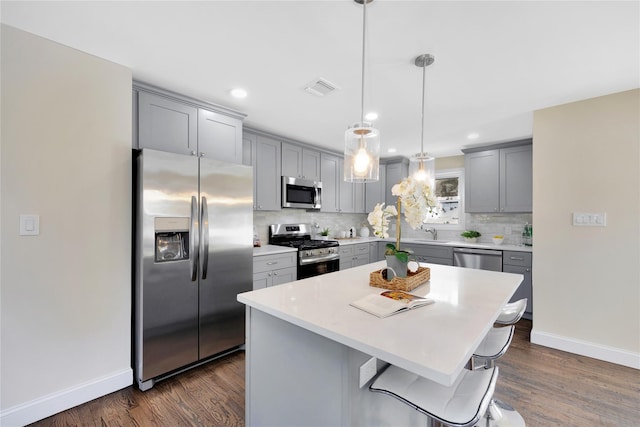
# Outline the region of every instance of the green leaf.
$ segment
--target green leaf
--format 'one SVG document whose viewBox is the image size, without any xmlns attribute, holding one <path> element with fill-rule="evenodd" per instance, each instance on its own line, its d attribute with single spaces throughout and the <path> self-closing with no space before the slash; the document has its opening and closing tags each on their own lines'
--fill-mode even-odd
<svg viewBox="0 0 640 427">
<path fill-rule="evenodd" d="M 406 252 L 402 251 L 398 251 L 395 255 L 397 259 L 401 261 L 406 263 L 408 262 L 409 254 Z"/>
</svg>

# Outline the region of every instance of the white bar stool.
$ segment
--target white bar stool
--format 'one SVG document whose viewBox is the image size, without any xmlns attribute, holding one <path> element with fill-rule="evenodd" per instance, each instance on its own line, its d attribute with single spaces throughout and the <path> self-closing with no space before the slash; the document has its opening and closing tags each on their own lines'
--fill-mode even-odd
<svg viewBox="0 0 640 427">
<path fill-rule="evenodd" d="M 493 367 L 496 359 L 505 354 L 512 340 L 515 330 L 515 326 L 512 325 L 507 327 L 493 327 L 487 334 L 472 356 L 471 363 L 471 369 L 473 370 Z"/>
<path fill-rule="evenodd" d="M 453 385 L 449 387 L 433 382 L 403 369 L 391 365 L 382 371 L 369 387 L 370 391 L 384 393 L 397 399 L 428 417 L 428 426 L 434 426 L 436 422 L 451 427 L 468 427 L 476 425 L 488 410 L 495 389 L 495 385 L 498 375 L 498 367 L 475 371 L 464 370 Z"/>
<path fill-rule="evenodd" d="M 523 297 L 523 299 L 510 303 L 504 305 L 495 323 L 506 325 L 512 325 L 516 323 L 520 320 L 523 315 L 527 307 L 528 299 Z"/>
</svg>

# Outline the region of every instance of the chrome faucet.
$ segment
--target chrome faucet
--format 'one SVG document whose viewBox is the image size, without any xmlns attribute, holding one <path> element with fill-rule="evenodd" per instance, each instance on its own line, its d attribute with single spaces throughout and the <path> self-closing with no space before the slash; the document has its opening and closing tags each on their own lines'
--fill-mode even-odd
<svg viewBox="0 0 640 427">
<path fill-rule="evenodd" d="M 422 229 L 427 233 L 431 233 L 433 237 L 433 240 L 437 240 L 437 230 L 434 228 L 436 227 L 432 227 L 430 228 Z"/>
</svg>

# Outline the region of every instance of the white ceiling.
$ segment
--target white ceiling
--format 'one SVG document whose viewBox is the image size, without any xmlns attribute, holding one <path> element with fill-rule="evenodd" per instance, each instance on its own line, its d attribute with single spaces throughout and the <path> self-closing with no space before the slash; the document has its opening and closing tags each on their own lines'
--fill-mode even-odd
<svg viewBox="0 0 640 427">
<path fill-rule="evenodd" d="M 383 155 L 392 146 L 406 157 L 420 150 L 422 70 L 413 64 L 415 57 L 426 52 L 435 55 L 435 63 L 427 68 L 425 150 L 438 157 L 460 154 L 460 147 L 532 136 L 532 111 L 555 105 L 640 87 L 640 1 L 424 1 L 376 0 L 367 6 L 367 30 L 365 111 L 376 110 L 380 118 L 373 123 L 380 130 Z M 360 120 L 362 25 L 363 6 L 349 0 L 294 1 L 231 1 L 186 2 L 1 1 L 0 19 L 7 24 L 129 67 L 135 79 L 247 113 L 245 125 L 298 140 L 342 151 L 345 127 Z M 306 84 L 321 76 L 340 88 L 322 99 L 303 91 Z M 235 87 L 245 87 L 250 95 L 242 101 L 232 98 L 228 91 Z M 470 131 L 481 134 L 473 143 L 466 137 Z"/>
</svg>

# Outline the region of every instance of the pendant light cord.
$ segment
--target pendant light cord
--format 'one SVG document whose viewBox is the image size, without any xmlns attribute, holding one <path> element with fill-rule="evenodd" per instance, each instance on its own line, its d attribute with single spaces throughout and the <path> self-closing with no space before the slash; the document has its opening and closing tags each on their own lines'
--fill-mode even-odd
<svg viewBox="0 0 640 427">
<path fill-rule="evenodd" d="M 424 156 L 424 140 L 425 118 L 425 103 L 426 81 L 426 63 L 425 64 L 422 68 L 423 68 L 423 82 L 422 105 L 422 120 L 421 143 L 421 149 L 420 156 Z"/>
<path fill-rule="evenodd" d="M 365 80 L 365 55 L 366 33 L 366 11 L 368 0 L 363 0 L 363 31 L 362 54 L 362 59 L 361 82 L 361 127 L 364 123 L 364 102 Z"/>
</svg>

